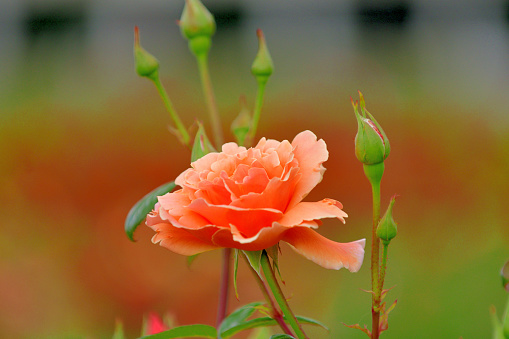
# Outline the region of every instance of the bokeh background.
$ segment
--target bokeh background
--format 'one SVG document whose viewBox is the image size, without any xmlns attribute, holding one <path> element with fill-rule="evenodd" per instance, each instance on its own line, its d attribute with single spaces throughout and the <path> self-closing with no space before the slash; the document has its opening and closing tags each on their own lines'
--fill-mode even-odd
<svg viewBox="0 0 509 339">
<path fill-rule="evenodd" d="M 240 109 L 238 99 L 243 94 L 252 108 L 256 86 L 249 70 L 257 48 L 255 29 L 263 28 L 277 70 L 269 81 L 259 135 L 282 140 L 308 128 L 326 141 L 331 155 L 323 182 L 309 195 L 309 202 L 328 197 L 342 201 L 349 216 L 346 226 L 336 221 L 326 221 L 319 231 L 334 240 L 345 242 L 370 237 L 370 189 L 352 149 L 357 126 L 349 100 L 362 90 L 369 109 L 384 127 L 392 146 L 382 187 L 383 206 L 395 192 L 400 195 L 394 213 L 400 232 L 391 245 L 386 286 L 395 286 L 386 300 L 399 299 L 384 338 L 490 338 L 489 306 L 494 304 L 500 313 L 507 297 L 501 287 L 498 271 L 509 255 L 508 205 L 509 201 L 509 2 L 500 0 L 437 1 L 413 0 L 392 1 L 312 0 L 287 1 L 211 0 L 204 2 L 217 17 L 218 27 L 210 57 L 211 71 L 225 131 Z M 168 131 L 169 119 L 152 83 L 135 75 L 132 54 L 133 26 L 140 26 L 142 45 L 160 60 L 162 80 L 187 126 L 197 117 L 208 123 L 196 66 L 175 23 L 183 7 L 183 0 L 107 1 L 88 0 L 2 1 L 0 10 L 0 338 L 108 338 L 113 334 L 115 319 L 122 319 L 129 338 L 139 335 L 143 316 L 150 311 L 172 314 L 179 324 L 214 323 L 219 274 L 220 251 L 200 255 L 189 269 L 184 258 L 150 243 L 152 232 L 141 225 L 132 244 L 123 233 L 123 221 L 130 208 L 145 193 L 174 178 L 189 166 L 189 154 Z M 368 259 L 359 273 L 326 270 L 297 255 L 283 243 L 281 265 L 286 291 L 296 312 L 325 322 L 331 329 L 329 333 L 317 328 L 308 329 L 312 338 L 363 338 L 363 333 L 344 327 L 342 323 L 370 324 L 370 296 L 359 289 L 370 289 Z M 263 298 L 242 263 L 238 274 L 240 301 L 231 298 L 230 309 Z"/>
</svg>

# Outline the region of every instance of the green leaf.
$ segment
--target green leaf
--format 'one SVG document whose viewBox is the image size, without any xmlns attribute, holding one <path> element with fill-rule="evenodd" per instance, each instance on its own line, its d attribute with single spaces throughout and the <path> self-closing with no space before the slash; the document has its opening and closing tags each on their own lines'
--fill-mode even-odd
<svg viewBox="0 0 509 339">
<path fill-rule="evenodd" d="M 133 236 L 135 230 L 146 217 L 147 214 L 151 212 L 155 205 L 157 201 L 157 197 L 165 194 L 173 190 L 176 186 L 174 182 L 169 182 L 162 185 L 152 191 L 146 195 L 133 206 L 129 212 L 126 218 L 125 223 L 125 231 L 128 237 L 132 241 L 134 241 Z"/>
<path fill-rule="evenodd" d="M 269 338 L 272 339 L 294 339 L 296 338 L 292 336 L 287 334 L 275 334 L 277 335 L 273 335 Z"/>
<path fill-rule="evenodd" d="M 261 318 L 256 318 L 251 320 L 247 320 L 241 323 L 236 326 L 224 331 L 225 332 L 221 331 L 221 338 L 227 339 L 238 333 L 242 331 L 259 327 L 272 326 L 277 325 L 277 322 L 273 319 L 269 317 L 263 317 Z"/>
<path fill-rule="evenodd" d="M 262 253 L 262 250 L 258 251 L 243 251 L 247 258 L 251 266 L 257 273 L 260 277 L 261 278 L 260 266 L 261 266 L 260 262 Z"/>
<path fill-rule="evenodd" d="M 242 331 L 259 327 L 270 326 L 274 326 L 278 323 L 273 319 L 269 317 L 261 317 L 250 320 L 246 320 L 241 322 L 237 325 L 226 330 L 223 330 L 223 325 L 221 325 L 221 338 L 226 339 Z M 316 325 L 321 327 L 327 330 L 329 330 L 327 326 L 320 322 L 316 320 L 309 318 L 300 316 L 296 316 L 298 322 L 304 324 Z M 248 304 L 244 307 L 249 306 Z"/>
<path fill-rule="evenodd" d="M 240 325 L 241 324 L 245 323 L 247 318 L 248 318 L 256 311 L 257 307 L 263 304 L 263 302 L 254 302 L 243 306 L 237 309 L 233 312 L 227 317 L 225 318 L 221 324 L 219 332 L 222 333 Z"/>
<path fill-rule="evenodd" d="M 266 339 L 270 337 L 271 333 L 272 333 L 270 329 L 266 327 L 262 327 L 255 329 L 250 335 L 248 339 Z"/>
<path fill-rule="evenodd" d="M 328 331 L 329 331 L 329 329 L 326 325 L 321 322 L 311 318 L 302 316 L 296 316 L 296 320 L 297 319 L 299 323 L 319 326 Z"/>
<path fill-rule="evenodd" d="M 140 337 L 140 339 L 163 339 L 184 338 L 189 337 L 210 338 L 217 339 L 217 333 L 215 328 L 211 326 L 207 325 L 199 324 L 193 325 L 187 325 L 173 328 L 173 329 L 152 335 L 144 336 Z"/>
<path fill-rule="evenodd" d="M 238 249 L 234 249 L 234 264 L 233 268 L 234 272 L 233 281 L 234 288 L 236 299 L 239 300 L 239 298 L 237 286 L 237 282 L 238 264 L 238 257 L 239 259 Z"/>
</svg>

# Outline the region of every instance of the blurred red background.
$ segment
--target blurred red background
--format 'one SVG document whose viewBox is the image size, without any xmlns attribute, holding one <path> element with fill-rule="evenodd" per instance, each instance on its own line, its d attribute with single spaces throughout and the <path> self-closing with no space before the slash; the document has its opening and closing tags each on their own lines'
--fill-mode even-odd
<svg viewBox="0 0 509 339">
<path fill-rule="evenodd" d="M 399 224 L 399 236 L 391 243 L 386 287 L 395 286 L 387 300 L 399 299 L 386 338 L 487 338 L 491 332 L 488 309 L 492 303 L 501 311 L 507 296 L 500 286 L 498 271 L 509 255 L 509 229 L 506 216 L 509 197 L 508 81 L 509 49 L 507 22 L 482 13 L 456 15 L 451 20 L 420 14 L 418 6 L 408 7 L 411 17 L 400 22 L 369 22 L 339 7 L 333 14 L 320 11 L 306 14 L 308 3 L 302 0 L 302 11 L 271 8 L 214 6 L 220 15 L 238 13 L 238 20 L 220 21 L 211 54 L 211 69 L 225 132 L 240 109 L 237 98 L 245 93 L 252 108 L 256 85 L 248 70 L 256 52 L 255 28 L 263 28 L 277 69 L 269 82 L 258 136 L 290 140 L 305 128 L 326 141 L 330 154 L 324 179 L 306 200 L 313 201 L 328 197 L 340 200 L 349 216 L 346 225 L 328 219 L 319 231 L 333 240 L 345 242 L 370 237 L 370 188 L 352 148 L 357 127 L 349 97 L 363 91 L 368 109 L 384 127 L 392 146 L 382 186 L 382 202 L 385 207 L 393 194 L 400 194 L 393 213 Z M 3 39 L 0 132 L 0 336 L 12 338 L 95 338 L 112 336 L 116 317 L 123 320 L 129 337 L 139 336 L 143 316 L 150 311 L 173 314 L 179 324 L 214 323 L 220 266 L 220 252 L 201 254 L 189 269 L 184 258 L 150 243 L 152 231 L 141 225 L 132 244 L 123 233 L 123 221 L 131 206 L 148 191 L 174 178 L 189 166 L 189 154 L 168 131 L 169 119 L 150 81 L 136 77 L 132 57 L 132 28 L 139 24 L 143 46 L 160 59 L 163 82 L 187 126 L 198 118 L 208 123 L 196 67 L 175 24 L 182 6 L 170 5 L 163 14 L 155 14 L 161 5 L 154 2 L 153 10 L 116 13 L 110 8 L 88 9 L 89 19 L 55 30 L 39 26 L 38 34 L 20 29 L 34 22 L 24 18 L 23 25 L 12 25 Z M 358 273 L 328 271 L 297 255 L 287 246 L 282 244 L 281 270 L 286 283 L 285 290 L 297 313 L 319 319 L 331 327 L 329 335 L 321 329 L 310 329 L 311 336 L 361 338 L 361 333 L 344 327 L 342 323 L 370 323 L 370 296 L 359 289 L 369 289 L 369 260 Z M 250 301 L 263 299 L 242 262 L 238 281 L 240 301 L 230 300 L 230 310 Z"/>
</svg>

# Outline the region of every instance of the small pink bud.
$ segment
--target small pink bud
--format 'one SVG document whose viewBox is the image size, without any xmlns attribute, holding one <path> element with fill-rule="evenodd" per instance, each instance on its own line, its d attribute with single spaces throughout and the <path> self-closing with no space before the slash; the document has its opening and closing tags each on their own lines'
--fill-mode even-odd
<svg viewBox="0 0 509 339">
<path fill-rule="evenodd" d="M 500 273 L 502 281 L 502 284 L 505 289 L 505 290 L 509 292 L 509 259 L 504 265 L 501 270 Z"/>
</svg>

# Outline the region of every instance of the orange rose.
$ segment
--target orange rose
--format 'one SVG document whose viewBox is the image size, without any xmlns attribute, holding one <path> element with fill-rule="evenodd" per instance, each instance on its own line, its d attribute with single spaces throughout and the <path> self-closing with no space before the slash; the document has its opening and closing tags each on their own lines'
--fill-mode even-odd
<svg viewBox="0 0 509 339">
<path fill-rule="evenodd" d="M 363 260 L 365 239 L 347 243 L 338 243 L 325 238 L 314 231 L 321 223 L 319 219 L 335 217 L 344 222 L 347 214 L 341 210 L 342 206 L 340 202 L 330 199 L 314 202 L 301 201 L 322 179 L 325 169 L 322 165 L 328 158 L 328 152 L 324 141 L 318 139 L 311 131 L 304 131 L 297 135 L 292 142 L 261 139 L 255 148 L 246 149 L 234 143 L 223 144 L 222 153 L 209 153 L 191 164 L 192 167 L 180 174 L 174 182 L 183 189 L 160 196 L 154 210 L 147 217 L 147 225 L 157 232 L 151 240 L 174 252 L 184 255 L 192 255 L 206 251 L 225 247 L 251 251 L 269 248 L 281 240 L 287 242 L 299 253 L 325 268 L 338 269 L 344 267 L 354 272 L 359 270 Z"/>
</svg>

